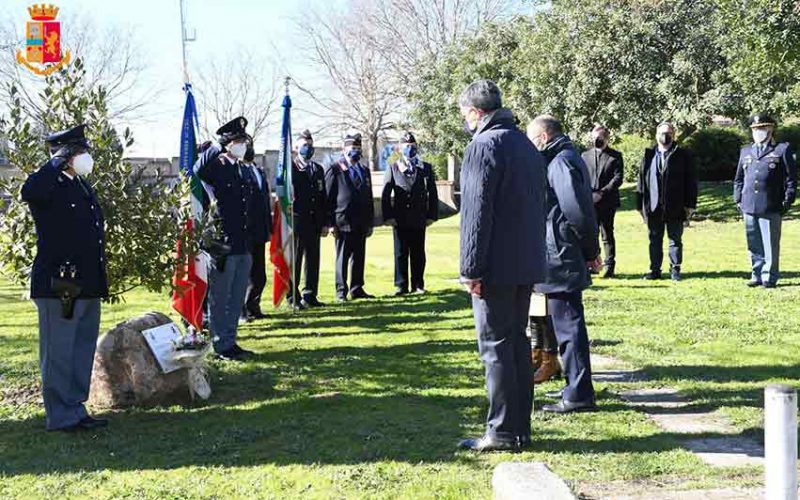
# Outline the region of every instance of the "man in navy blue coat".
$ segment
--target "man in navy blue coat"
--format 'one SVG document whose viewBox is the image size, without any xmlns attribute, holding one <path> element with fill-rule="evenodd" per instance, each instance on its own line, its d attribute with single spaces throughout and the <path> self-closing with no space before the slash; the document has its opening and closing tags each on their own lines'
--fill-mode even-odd
<svg viewBox="0 0 800 500">
<path fill-rule="evenodd" d="M 780 276 L 779 261 L 782 219 L 796 199 L 797 169 L 793 152 L 789 143 L 776 143 L 773 137 L 776 121 L 764 113 L 751 116 L 750 122 L 754 143 L 742 148 L 734 182 L 734 200 L 744 216 L 748 248 L 751 256 L 752 274 L 747 286 L 771 288 L 775 287 Z"/>
<path fill-rule="evenodd" d="M 489 407 L 486 430 L 483 437 L 462 441 L 459 446 L 477 451 L 513 450 L 530 445 L 530 417 L 533 405 L 531 348 L 526 333 L 530 300 L 534 284 L 545 278 L 545 171 L 542 157 L 516 125 L 512 113 L 502 107 L 500 90 L 492 81 L 480 80 L 470 85 L 459 98 L 460 110 L 474 138 L 465 150 L 461 173 L 462 202 L 460 265 L 461 279 L 471 294 L 480 356 L 485 368 Z"/>
<path fill-rule="evenodd" d="M 46 139 L 52 158 L 28 177 L 21 191 L 22 199 L 29 204 L 37 231 L 37 252 L 31 274 L 31 296 L 38 308 L 40 339 L 40 362 L 47 429 L 65 431 L 99 428 L 107 425 L 107 420 L 90 418 L 83 404 L 88 398 L 93 362 L 100 322 L 101 299 L 108 297 L 106 270 L 104 220 L 100 205 L 92 188 L 84 178 L 92 172 L 93 166 L 89 143 L 84 134 L 85 124 L 51 135 Z"/>
<path fill-rule="evenodd" d="M 366 241 L 373 233 L 374 215 L 373 196 L 370 171 L 361 164 L 362 150 L 361 134 L 345 136 L 342 156 L 325 170 L 326 197 L 328 201 L 328 219 L 336 241 L 336 269 L 335 273 L 336 291 L 336 301 L 345 302 L 349 292 L 351 300 L 375 298 L 364 290 L 364 274 L 366 254 Z M 348 287 L 348 269 L 349 267 L 350 283 Z"/>
<path fill-rule="evenodd" d="M 567 381 L 561 401 L 556 404 L 543 406 L 543 411 L 560 413 L 595 409 L 595 393 L 592 385 L 588 335 L 582 300 L 582 291 L 591 284 L 589 269 L 598 270 L 601 266 L 598 230 L 593 204 L 591 181 L 586 165 L 568 137 L 564 135 L 560 122 L 551 116 L 543 115 L 533 120 L 528 128 L 528 135 L 547 162 L 547 269 L 545 282 L 536 285 L 536 291 L 547 295 L 548 305 L 557 339 Z"/>
<path fill-rule="evenodd" d="M 255 151 L 253 145 L 249 144 L 242 163 L 242 175 L 251 184 L 250 191 L 251 196 L 248 211 L 248 229 L 250 233 L 250 252 L 252 256 L 252 265 L 250 275 L 250 283 L 248 287 L 242 312 L 242 319 L 249 321 L 266 317 L 261 309 L 261 298 L 267 282 L 266 271 L 266 244 L 270 241 L 272 232 L 272 212 L 269 183 L 265 171 L 255 163 Z"/>
</svg>

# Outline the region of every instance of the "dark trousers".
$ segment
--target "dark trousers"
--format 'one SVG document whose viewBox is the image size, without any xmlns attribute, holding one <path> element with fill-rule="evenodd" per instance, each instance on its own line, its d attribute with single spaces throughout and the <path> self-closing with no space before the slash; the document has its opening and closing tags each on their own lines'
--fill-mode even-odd
<svg viewBox="0 0 800 500">
<path fill-rule="evenodd" d="M 300 298 L 308 300 L 317 298 L 318 292 L 320 265 L 320 235 L 321 229 L 309 228 L 311 229 L 303 229 L 294 233 L 295 257 L 294 281 L 291 288 L 294 290 L 294 301 Z M 304 287 L 301 291 L 299 286 L 304 263 L 305 261 Z"/>
<path fill-rule="evenodd" d="M 600 235 L 604 246 L 605 256 L 604 264 L 608 267 L 614 267 L 616 263 L 616 244 L 614 232 L 614 223 L 616 212 L 616 207 L 610 209 L 596 210 L 596 217 L 598 222 Z"/>
<path fill-rule="evenodd" d="M 38 309 L 39 327 L 39 353 L 42 382 L 42 393 L 46 414 L 46 428 L 52 430 L 73 426 L 88 415 L 83 403 L 88 399 L 93 362 L 99 329 L 101 312 L 101 299 L 79 299 L 75 302 L 73 318 L 67 319 L 63 318 L 61 301 L 57 299 L 33 299 Z"/>
<path fill-rule="evenodd" d="M 584 314 L 582 299 L 582 292 L 564 292 L 548 294 L 548 306 L 559 347 L 563 369 L 567 382 L 562 398 L 567 401 L 574 402 L 583 402 L 594 401 L 595 394 L 591 378 L 591 370 L 588 334 Z"/>
<path fill-rule="evenodd" d="M 246 295 L 243 311 L 245 315 L 249 314 L 254 315 L 261 313 L 261 308 L 260 304 L 263 292 L 267 283 L 266 270 L 266 259 L 265 255 L 266 249 L 266 243 L 255 243 L 251 245 L 252 263 L 250 274 L 250 280 Z"/>
<path fill-rule="evenodd" d="M 664 256 L 663 247 L 663 242 L 665 230 L 667 234 L 669 242 L 669 250 L 670 268 L 680 270 L 682 262 L 683 252 L 682 236 L 684 228 L 683 221 L 679 220 L 664 221 L 661 211 L 649 215 L 647 223 L 648 227 L 649 237 L 650 271 L 660 274 Z"/>
<path fill-rule="evenodd" d="M 529 437 L 531 432 L 530 417 L 533 407 L 531 347 L 526 335 L 526 331 L 532 286 L 494 285 L 483 283 L 482 298 L 472 297 L 473 312 L 477 332 L 479 354 L 485 368 L 486 385 L 489 404 L 486 435 L 505 441 L 514 441 L 520 437 Z"/>
<path fill-rule="evenodd" d="M 398 290 L 409 291 L 409 259 L 411 273 L 410 290 L 424 290 L 424 273 L 426 264 L 425 241 L 426 228 L 406 228 L 394 227 L 395 286 Z"/>
<path fill-rule="evenodd" d="M 359 232 L 339 232 L 336 242 L 336 268 L 335 273 L 336 291 L 337 297 L 342 298 L 347 297 L 348 291 L 352 294 L 363 291 L 364 281 L 364 274 L 366 247 L 366 234 Z M 350 276 L 350 284 L 348 289 L 348 267 Z"/>
</svg>

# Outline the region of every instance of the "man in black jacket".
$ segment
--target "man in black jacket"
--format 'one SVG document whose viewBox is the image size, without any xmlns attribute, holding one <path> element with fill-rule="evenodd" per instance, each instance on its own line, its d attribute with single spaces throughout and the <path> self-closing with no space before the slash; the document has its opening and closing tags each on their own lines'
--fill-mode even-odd
<svg viewBox="0 0 800 500">
<path fill-rule="evenodd" d="M 587 168 L 568 137 L 563 132 L 561 123 L 552 116 L 542 115 L 533 120 L 528 128 L 528 136 L 547 161 L 547 193 L 546 197 L 547 219 L 547 256 L 546 279 L 535 286 L 537 292 L 546 294 L 555 334 L 558 342 L 567 384 L 562 393 L 562 399 L 556 404 L 543 406 L 543 411 L 558 413 L 595 410 L 595 392 L 592 384 L 588 334 L 581 293 L 591 285 L 589 271 L 600 268 L 600 250 L 598 242 L 598 230 L 592 202 L 592 190 Z"/>
<path fill-rule="evenodd" d="M 673 281 L 680 281 L 683 252 L 682 238 L 684 223 L 692 214 L 697 206 L 698 184 L 694 161 L 689 151 L 675 144 L 673 124 L 665 121 L 658 126 L 656 136 L 657 143 L 655 147 L 646 149 L 639 171 L 637 190 L 637 206 L 648 228 L 649 236 L 650 272 L 644 275 L 644 279 L 656 280 L 661 278 L 661 268 L 663 260 L 663 237 L 666 230 L 669 241 L 670 274 Z"/>
<path fill-rule="evenodd" d="M 347 301 L 348 292 L 352 299 L 364 299 L 375 298 L 364 290 L 364 274 L 366 251 L 366 240 L 373 234 L 374 214 L 371 174 L 369 170 L 361 165 L 362 151 L 361 134 L 346 135 L 341 157 L 325 170 L 326 196 L 328 203 L 328 219 L 336 240 L 336 297 L 339 302 Z M 351 281 L 348 288 L 348 266 Z"/>
<path fill-rule="evenodd" d="M 403 137 L 399 146 L 403 156 L 386 169 L 382 197 L 382 215 L 385 223 L 393 227 L 394 238 L 395 278 L 396 296 L 405 295 L 411 291 L 415 293 L 425 293 L 424 276 L 426 262 L 425 245 L 426 227 L 438 219 L 438 197 L 434 172 L 432 166 L 420 159 L 416 140 L 411 132 L 406 132 Z M 409 286 L 409 257 L 411 270 L 410 289 Z"/>
<path fill-rule="evenodd" d="M 29 205 L 36 229 L 37 249 L 31 276 L 31 296 L 38 310 L 39 326 L 39 347 L 42 387 L 47 429 L 69 432 L 106 426 L 107 420 L 90 418 L 84 405 L 88 397 L 96 343 L 99 331 L 102 299 L 108 296 L 103 213 L 94 191 L 84 177 L 91 174 L 93 167 L 89 143 L 84 134 L 85 124 L 51 135 L 46 140 L 52 158 L 28 177 L 21 190 L 22 199 Z"/>
<path fill-rule="evenodd" d="M 255 152 L 252 144 L 248 144 L 247 150 L 242 162 L 242 174 L 251 185 L 250 191 L 251 195 L 247 213 L 249 217 L 248 226 L 250 233 L 250 251 L 252 255 L 252 266 L 250 274 L 250 282 L 245 299 L 242 316 L 245 321 L 264 318 L 260 303 L 267 280 L 266 273 L 266 244 L 270 241 L 272 230 L 272 216 L 270 190 L 267 177 L 263 169 L 257 166 L 255 162 Z"/>
<path fill-rule="evenodd" d="M 480 80 L 468 86 L 459 99 L 460 111 L 474 137 L 465 150 L 461 173 L 462 199 L 461 203 L 460 278 L 471 295 L 480 356 L 485 368 L 489 408 L 485 433 L 481 438 L 463 440 L 459 446 L 477 451 L 514 450 L 530 445 L 530 419 L 533 406 L 531 348 L 526 333 L 531 293 L 535 284 L 545 278 L 545 173 L 543 158 L 519 129 L 511 112 L 501 107 L 501 92 L 493 81 Z"/>
<path fill-rule="evenodd" d="M 605 126 L 597 124 L 591 132 L 591 147 L 581 155 L 587 167 L 592 189 L 592 195 L 595 212 L 605 250 L 605 268 L 604 277 L 609 278 L 614 276 L 616 261 L 616 248 L 614 230 L 614 223 L 616 211 L 620 206 L 620 196 L 619 189 L 623 181 L 623 158 L 621 153 L 609 147 L 610 132 Z"/>
<path fill-rule="evenodd" d="M 320 261 L 320 239 L 329 233 L 325 182 L 325 174 L 322 166 L 312 160 L 314 153 L 314 143 L 311 131 L 305 130 L 299 136 L 295 147 L 297 153 L 293 163 L 292 179 L 294 196 L 293 209 L 293 228 L 295 264 L 294 278 L 288 298 L 290 303 L 301 309 L 325 306 L 317 298 L 318 292 Z M 305 263 L 305 278 L 304 287 L 301 294 L 299 286 L 304 261 Z"/>
</svg>

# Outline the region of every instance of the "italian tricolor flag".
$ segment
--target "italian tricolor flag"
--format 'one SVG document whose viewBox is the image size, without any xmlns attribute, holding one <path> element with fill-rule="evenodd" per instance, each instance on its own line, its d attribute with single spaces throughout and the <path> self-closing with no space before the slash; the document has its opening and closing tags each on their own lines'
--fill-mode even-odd
<svg viewBox="0 0 800 500">
<path fill-rule="evenodd" d="M 180 239 L 177 243 L 177 251 L 183 258 L 177 269 L 173 280 L 174 288 L 172 303 L 174 309 L 198 332 L 202 332 L 203 304 L 206 296 L 208 279 L 205 256 L 202 252 L 198 255 L 182 254 L 181 250 L 183 243 Z M 180 159 L 180 169 L 190 186 L 192 216 L 186 223 L 184 230 L 184 238 L 192 233 L 203 212 L 203 206 L 202 202 L 204 194 L 202 183 L 194 174 L 193 167 L 197 159 L 197 143 L 196 143 L 198 123 L 195 103 L 190 84 L 185 84 L 186 100 L 181 136 Z"/>
<path fill-rule="evenodd" d="M 294 254 L 293 249 L 292 204 L 293 200 L 291 122 L 290 123 L 291 101 L 287 88 L 287 94 L 282 102 L 283 112 L 281 143 L 276 175 L 276 190 L 277 198 L 273 218 L 273 234 L 270 244 L 270 259 L 274 267 L 273 292 L 273 303 L 275 307 L 279 306 L 292 286 L 292 274 Z"/>
</svg>

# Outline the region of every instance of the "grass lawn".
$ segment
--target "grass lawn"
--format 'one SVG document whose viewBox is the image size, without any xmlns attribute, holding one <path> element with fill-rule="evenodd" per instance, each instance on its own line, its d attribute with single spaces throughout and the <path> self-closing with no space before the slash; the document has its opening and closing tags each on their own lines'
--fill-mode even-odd
<svg viewBox="0 0 800 500">
<path fill-rule="evenodd" d="M 36 318 L 34 304 L 20 299 L 22 290 L 0 281 L 0 385 L 6 397 L 0 403 L 0 498 L 375 498 L 491 498 L 491 469 L 504 460 L 542 460 L 577 487 L 614 481 L 633 481 L 687 488 L 758 484 L 762 473 L 757 468 L 713 469 L 680 447 L 680 436 L 663 432 L 638 411 L 627 407 L 614 394 L 623 388 L 673 386 L 682 390 L 701 409 L 717 409 L 729 417 L 741 433 L 761 439 L 763 387 L 771 381 L 798 385 L 800 334 L 797 325 L 800 303 L 800 222 L 791 219 L 784 226 L 782 265 L 785 277 L 777 290 L 748 289 L 743 284 L 749 276 L 743 224 L 730 207 L 730 186 L 704 186 L 699 214 L 709 218 L 692 224 L 685 234 L 684 283 L 640 281 L 648 266 L 646 229 L 631 207 L 631 187 L 626 185 L 623 211 L 618 216 L 618 280 L 598 280 L 584 297 L 594 350 L 647 370 L 648 381 L 628 384 L 597 384 L 602 412 L 561 417 L 533 414 L 534 448 L 529 453 L 480 456 L 454 450 L 459 439 L 481 433 L 486 409 L 482 367 L 478 359 L 468 298 L 458 287 L 458 218 L 433 225 L 428 238 L 427 297 L 384 298 L 393 291 L 392 234 L 382 227 L 368 243 L 367 290 L 383 298 L 292 315 L 285 311 L 272 312 L 268 319 L 240 329 L 241 345 L 260 354 L 247 364 L 212 364 L 212 400 L 191 406 L 110 413 L 111 426 L 102 432 L 71 435 L 44 432 L 43 411 L 28 394 L 38 379 Z M 149 310 L 168 311 L 168 297 L 134 291 L 123 304 L 103 308 L 103 329 Z M 324 240 L 321 300 L 333 301 L 333 242 Z M 537 388 L 536 407 L 548 401 Z M 542 389 L 556 389 L 553 381 Z"/>
</svg>

